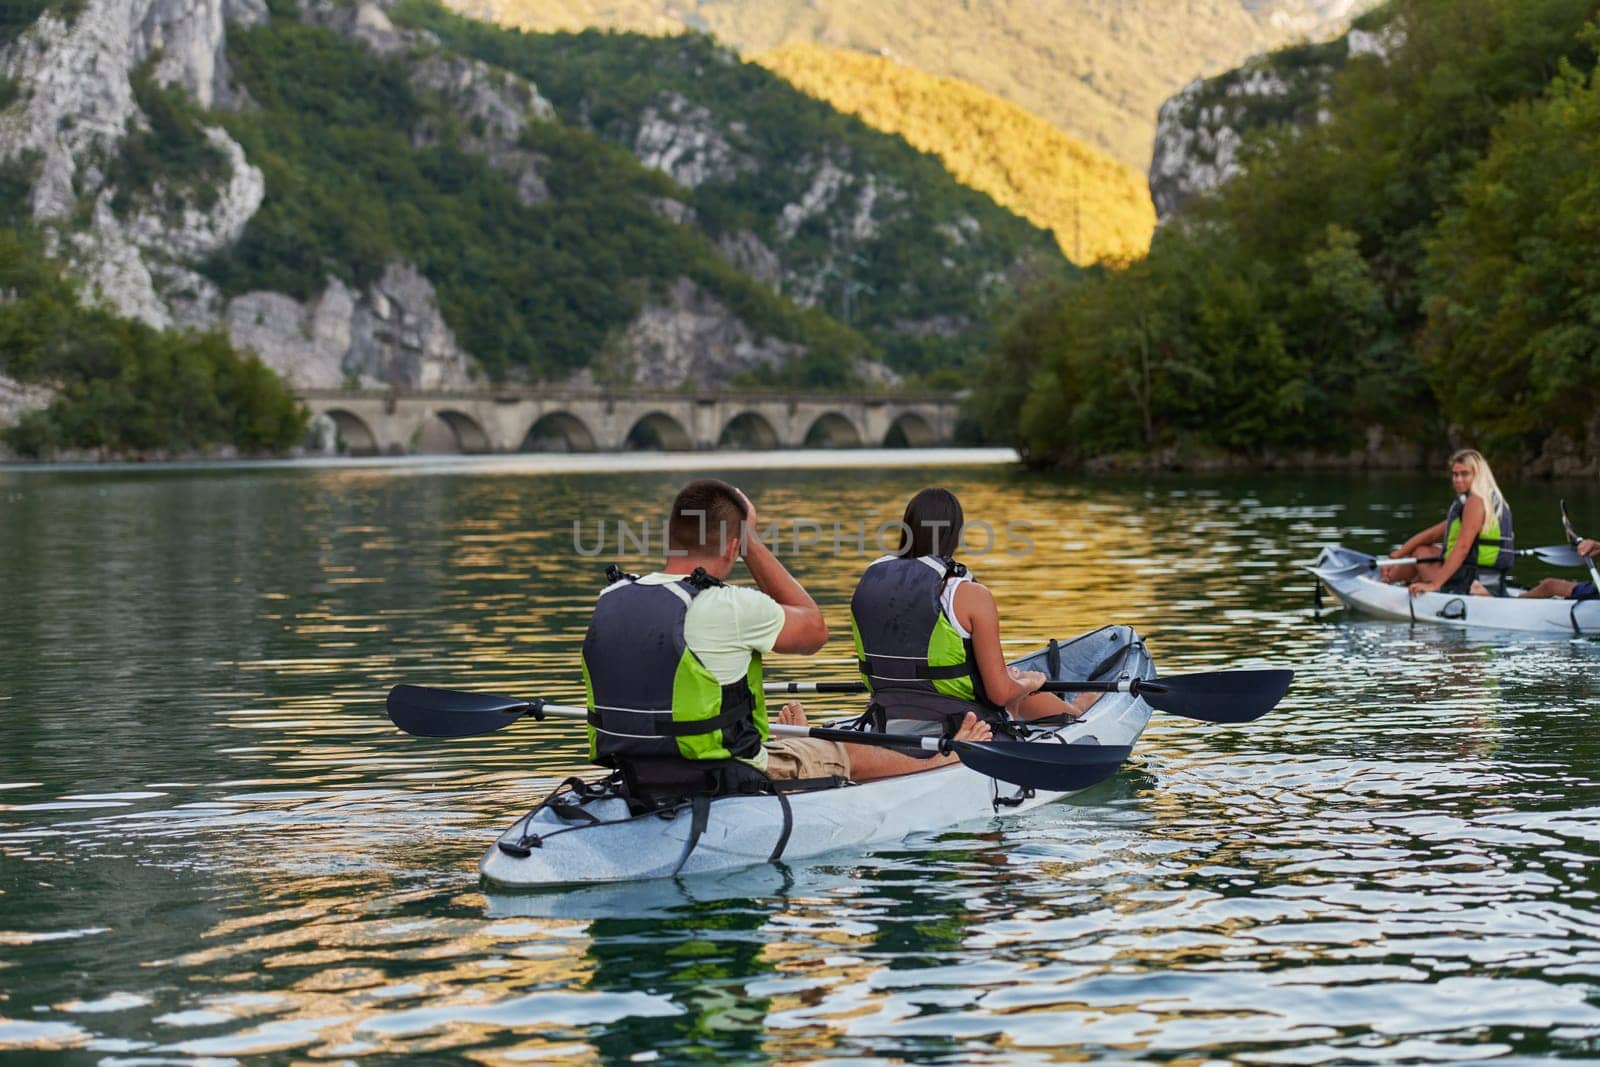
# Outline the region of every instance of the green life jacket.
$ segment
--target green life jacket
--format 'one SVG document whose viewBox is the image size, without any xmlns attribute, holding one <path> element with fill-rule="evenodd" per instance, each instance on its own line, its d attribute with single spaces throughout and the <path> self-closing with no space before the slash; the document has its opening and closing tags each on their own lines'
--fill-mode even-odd
<svg viewBox="0 0 1600 1067">
<path fill-rule="evenodd" d="M 1511 509 L 1501 500 L 1498 509 L 1490 508 L 1486 514 L 1485 523 L 1467 556 L 1466 562 L 1487 569 L 1510 571 L 1515 559 L 1514 533 Z M 1460 538 L 1462 518 L 1467 497 L 1463 495 L 1452 502 L 1446 517 L 1447 530 L 1444 552 L 1446 558 Z"/>
<path fill-rule="evenodd" d="M 950 726 L 970 711 L 993 712 L 997 710 L 987 699 L 975 662 L 970 636 L 963 636 L 949 617 L 946 607 L 960 583 L 968 580 L 964 566 L 940 557 L 905 558 L 886 555 L 869 566 L 856 586 L 851 603 L 852 630 L 861 676 L 887 718 L 943 720 Z"/>
<path fill-rule="evenodd" d="M 728 685 L 721 685 L 686 644 L 683 625 L 690 605 L 703 589 L 722 583 L 699 574 L 665 585 L 639 584 L 635 575 L 623 575 L 601 592 L 583 644 L 582 659 L 588 714 L 589 757 L 593 761 L 612 768 L 636 761 L 718 761 L 755 758 L 768 735 L 767 711 L 762 692 L 761 656 L 753 653 L 747 675 Z"/>
</svg>

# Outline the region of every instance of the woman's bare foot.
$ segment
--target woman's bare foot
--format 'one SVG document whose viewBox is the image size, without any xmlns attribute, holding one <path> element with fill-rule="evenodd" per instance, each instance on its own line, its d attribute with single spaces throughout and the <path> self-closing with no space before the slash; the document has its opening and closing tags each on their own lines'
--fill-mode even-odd
<svg viewBox="0 0 1600 1067">
<path fill-rule="evenodd" d="M 992 730 L 988 723 L 978 719 L 974 713 L 968 711 L 954 736 L 954 740 L 982 742 L 992 740 Z"/>
<path fill-rule="evenodd" d="M 809 726 L 808 719 L 803 703 L 799 701 L 789 701 L 782 706 L 779 713 L 778 720 L 780 724 L 792 726 Z"/>
</svg>

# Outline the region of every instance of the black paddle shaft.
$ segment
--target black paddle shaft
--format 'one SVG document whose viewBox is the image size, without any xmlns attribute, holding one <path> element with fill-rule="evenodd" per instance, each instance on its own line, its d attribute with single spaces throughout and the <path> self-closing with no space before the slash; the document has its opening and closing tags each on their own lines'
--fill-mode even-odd
<svg viewBox="0 0 1600 1067">
<path fill-rule="evenodd" d="M 1136 678 L 1107 681 L 1047 681 L 1041 691 L 1056 693 L 1091 692 L 1123 692 L 1143 697 L 1152 708 L 1186 718 L 1215 723 L 1236 724 L 1253 721 L 1269 712 L 1286 694 L 1295 672 L 1288 669 L 1257 669 L 1170 676 L 1152 679 Z M 803 683 L 768 683 L 768 692 L 853 694 L 867 692 L 865 683 L 858 681 Z"/>
<path fill-rule="evenodd" d="M 1004 741 L 976 742 L 821 728 L 804 729 L 807 736 L 840 742 L 924 751 L 931 740 L 934 751 L 952 751 L 963 763 L 985 775 L 1023 787 L 1066 793 L 1086 788 L 1114 774 L 1131 752 L 1129 746 L 1010 742 Z M 405 732 L 422 737 L 461 737 L 497 731 L 527 716 L 586 719 L 587 709 L 495 694 L 474 693 L 399 684 L 388 695 L 387 708 L 390 719 Z M 799 732 L 801 728 L 779 728 L 773 732 Z"/>
</svg>

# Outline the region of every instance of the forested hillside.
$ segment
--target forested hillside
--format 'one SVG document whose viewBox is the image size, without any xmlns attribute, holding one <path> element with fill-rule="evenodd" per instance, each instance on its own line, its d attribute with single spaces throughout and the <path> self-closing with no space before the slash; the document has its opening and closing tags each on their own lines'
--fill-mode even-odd
<svg viewBox="0 0 1600 1067">
<path fill-rule="evenodd" d="M 953 179 L 939 162 L 806 95 L 762 67 L 742 61 L 707 36 L 662 38 L 620 33 L 528 34 L 449 14 L 429 0 L 408 0 L 394 10 L 397 21 L 433 32 L 446 48 L 535 81 L 560 115 L 673 179 L 688 212 L 683 219 L 708 235 L 735 265 L 768 280 L 790 300 L 824 311 L 863 335 L 897 373 L 915 375 L 968 368 L 987 343 L 991 310 L 1020 280 L 1063 276 L 1065 265 L 1047 234 Z M 821 385 L 839 380 L 807 371 L 807 379 Z"/>
<path fill-rule="evenodd" d="M 1122 453 L 1184 463 L 1208 456 L 1288 459 L 1300 452 L 1377 454 L 1385 442 L 1440 450 L 1453 440 L 1472 440 L 1504 460 L 1534 461 L 1541 470 L 1600 468 L 1600 424 L 1593 401 L 1600 383 L 1597 253 L 1600 249 L 1600 85 L 1596 85 L 1596 0 L 1395 0 L 1371 17 L 1393 47 L 1350 57 L 1331 82 L 1319 122 L 1267 125 L 1246 139 L 1241 173 L 1161 227 L 1148 258 L 1073 287 L 1037 288 L 1015 314 L 983 378 L 983 421 L 1041 462 L 1074 464 Z"/>
<path fill-rule="evenodd" d="M 937 156 L 957 179 L 1054 234 L 1063 252 L 1078 264 L 1143 255 L 1156 222 L 1145 175 L 1098 152 L 1019 106 L 958 80 L 930 75 L 874 55 L 795 43 L 753 58 L 807 93 L 863 120 L 875 128 L 903 136 L 912 146 Z"/>
<path fill-rule="evenodd" d="M 1014 103 L 1126 165 L 1142 171 L 1148 166 L 1158 105 L 1190 79 L 1232 67 L 1251 54 L 1278 45 L 1336 33 L 1372 0 L 991 0 L 985 3 L 945 0 L 739 0 L 451 0 L 458 9 L 534 30 L 577 31 L 591 26 L 661 34 L 706 31 L 750 56 L 796 42 L 877 55 L 929 74 L 961 80 Z"/>
</svg>

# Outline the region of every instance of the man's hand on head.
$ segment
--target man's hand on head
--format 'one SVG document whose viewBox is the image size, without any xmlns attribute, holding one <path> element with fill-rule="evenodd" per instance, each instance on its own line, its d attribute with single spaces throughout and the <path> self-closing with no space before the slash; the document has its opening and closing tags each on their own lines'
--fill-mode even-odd
<svg viewBox="0 0 1600 1067">
<path fill-rule="evenodd" d="M 759 544 L 759 518 L 755 507 L 742 489 L 735 488 L 735 492 L 744 510 L 743 527 L 740 540 L 741 548 L 748 545 Z"/>
</svg>

